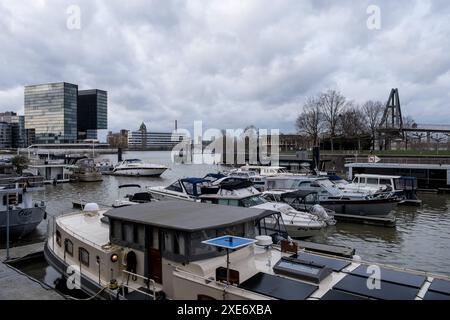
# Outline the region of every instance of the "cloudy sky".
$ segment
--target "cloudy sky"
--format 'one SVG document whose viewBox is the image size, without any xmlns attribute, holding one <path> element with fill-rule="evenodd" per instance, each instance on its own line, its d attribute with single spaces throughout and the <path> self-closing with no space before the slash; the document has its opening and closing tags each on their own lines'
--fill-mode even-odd
<svg viewBox="0 0 450 320">
<path fill-rule="evenodd" d="M 294 121 L 306 96 L 331 88 L 339 90 L 349 99 L 358 102 L 373 99 L 385 101 L 392 87 L 399 88 L 403 111 L 421 123 L 450 123 L 450 1 L 437 1 L 399 1 L 263 0 L 109 1 L 37 1 L 0 0 L 0 111 L 12 110 L 23 112 L 23 85 L 64 81 L 79 84 L 79 89 L 96 88 L 107 90 L 109 95 L 109 130 L 134 129 L 144 120 L 150 130 L 172 130 L 174 120 L 178 119 L 180 127 L 191 128 L 194 120 L 203 120 L 205 127 L 238 128 L 252 124 L 261 128 L 279 128 L 283 132 L 295 132 Z M 378 31 L 366 26 L 371 15 L 366 12 L 370 5 L 379 6 L 381 15 L 381 27 Z M 76 5 L 80 10 L 79 30 L 73 11 L 71 5 Z"/>
</svg>

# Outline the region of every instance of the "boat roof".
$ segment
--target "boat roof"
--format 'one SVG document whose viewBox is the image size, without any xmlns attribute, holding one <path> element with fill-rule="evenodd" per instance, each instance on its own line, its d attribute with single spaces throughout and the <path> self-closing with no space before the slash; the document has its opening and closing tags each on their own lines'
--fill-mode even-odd
<svg viewBox="0 0 450 320">
<path fill-rule="evenodd" d="M 397 179 L 402 177 L 400 176 L 382 175 L 374 174 L 355 174 L 354 176 L 356 177 L 371 178 L 389 179 Z"/>
<path fill-rule="evenodd" d="M 115 219 L 164 228 L 188 232 L 193 232 L 208 229 L 216 229 L 239 224 L 249 221 L 253 221 L 258 220 L 276 213 L 275 211 L 260 209 L 252 209 L 239 207 L 216 205 L 202 203 L 174 200 L 172 201 L 164 201 L 145 203 L 137 205 L 118 208 L 107 211 L 104 215 L 112 219 Z"/>
<path fill-rule="evenodd" d="M 286 169 L 286 167 L 278 166 L 264 166 L 248 165 L 244 165 L 246 166 L 242 166 L 241 169 Z"/>
<path fill-rule="evenodd" d="M 348 163 L 344 165 L 347 168 L 391 168 L 418 169 L 435 169 L 450 170 L 450 165 L 446 164 L 415 164 L 395 163 Z"/>
<path fill-rule="evenodd" d="M 211 181 L 203 178 L 184 178 L 179 180 L 182 182 L 186 182 L 194 184 L 205 182 L 209 182 Z"/>
</svg>

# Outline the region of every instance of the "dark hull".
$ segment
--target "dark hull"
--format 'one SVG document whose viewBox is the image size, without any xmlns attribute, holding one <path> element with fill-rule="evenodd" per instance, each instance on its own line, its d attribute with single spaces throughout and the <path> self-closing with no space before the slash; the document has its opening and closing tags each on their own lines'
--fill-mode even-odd
<svg viewBox="0 0 450 320">
<path fill-rule="evenodd" d="M 353 215 L 360 216 L 385 216 L 389 215 L 393 208 L 397 205 L 399 201 L 395 199 L 377 199 L 375 200 L 329 200 L 321 201 L 319 204 L 328 209 L 335 211 L 336 213 Z"/>
<path fill-rule="evenodd" d="M 23 237 L 35 230 L 37 226 L 41 223 L 44 218 L 45 214 L 45 207 L 33 207 L 35 208 L 23 209 L 19 209 L 13 210 L 9 212 L 9 230 L 11 238 L 18 238 Z M 4 241 L 6 237 L 7 227 L 7 212 L 3 210 L 0 214 L 0 231 L 1 237 L 0 241 Z"/>
</svg>

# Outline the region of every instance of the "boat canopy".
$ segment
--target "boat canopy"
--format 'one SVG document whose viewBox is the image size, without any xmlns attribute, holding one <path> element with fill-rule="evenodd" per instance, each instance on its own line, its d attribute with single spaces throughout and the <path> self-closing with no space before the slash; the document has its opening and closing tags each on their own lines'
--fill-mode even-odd
<svg viewBox="0 0 450 320">
<path fill-rule="evenodd" d="M 288 192 L 284 193 L 280 196 L 282 200 L 287 199 L 303 199 L 312 194 L 317 196 L 318 192 L 314 191 L 304 190 L 296 190 L 298 191 Z"/>
</svg>

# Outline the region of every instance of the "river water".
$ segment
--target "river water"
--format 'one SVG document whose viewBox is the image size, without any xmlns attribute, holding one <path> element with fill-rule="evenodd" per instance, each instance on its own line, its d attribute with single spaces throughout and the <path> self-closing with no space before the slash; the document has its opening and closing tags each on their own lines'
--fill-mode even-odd
<svg viewBox="0 0 450 320">
<path fill-rule="evenodd" d="M 352 247 L 363 260 L 379 263 L 384 263 L 407 268 L 450 275 L 450 195 L 420 194 L 423 204 L 422 208 L 403 206 L 396 207 L 394 214 L 397 218 L 397 228 L 391 228 L 341 223 L 329 228 L 321 235 L 308 240 L 320 243 Z M 54 216 L 73 211 L 72 206 L 72 200 L 82 200 L 90 202 L 96 202 L 103 205 L 111 205 L 119 196 L 124 197 L 126 190 L 119 194 L 118 189 L 119 185 L 128 183 L 139 184 L 143 187 L 147 186 L 166 185 L 181 177 L 201 177 L 208 173 L 223 170 L 220 166 L 212 165 L 176 165 L 171 162 L 170 152 L 129 152 L 124 154 L 124 158 L 137 158 L 154 163 L 164 164 L 171 168 L 159 178 L 141 178 L 106 176 L 102 182 L 92 183 L 71 183 L 54 186 L 48 185 L 45 191 L 35 197 L 47 202 L 49 216 Z M 33 241 L 45 239 L 46 224 L 44 221 L 32 236 Z M 109 159 L 116 163 L 116 155 L 103 155 L 101 159 Z"/>
</svg>

